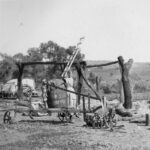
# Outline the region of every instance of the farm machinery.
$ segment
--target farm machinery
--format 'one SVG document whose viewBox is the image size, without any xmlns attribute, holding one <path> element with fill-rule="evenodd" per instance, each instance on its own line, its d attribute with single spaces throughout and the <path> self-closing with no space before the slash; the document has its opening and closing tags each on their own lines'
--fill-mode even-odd
<svg viewBox="0 0 150 150">
<path fill-rule="evenodd" d="M 102 112 L 97 112 L 87 113 L 85 117 L 85 121 L 87 126 L 92 126 L 94 128 L 110 128 L 112 131 L 114 126 L 115 127 L 117 124 L 116 114 L 114 109 L 110 109 L 108 110 L 106 111 L 108 112 L 100 111 Z"/>
</svg>

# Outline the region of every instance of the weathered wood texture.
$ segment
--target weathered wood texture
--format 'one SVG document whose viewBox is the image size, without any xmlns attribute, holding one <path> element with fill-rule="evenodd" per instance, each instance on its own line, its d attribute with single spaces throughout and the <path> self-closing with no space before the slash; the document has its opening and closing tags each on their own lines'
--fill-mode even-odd
<svg viewBox="0 0 150 150">
<path fill-rule="evenodd" d="M 103 64 L 91 65 L 87 65 L 87 68 L 100 67 L 112 65 L 118 63 L 118 61 L 115 61 L 111 62 Z"/>
<path fill-rule="evenodd" d="M 122 80 L 119 79 L 117 80 L 119 88 L 120 99 L 120 103 L 124 104 L 124 94 L 123 87 Z"/>
<path fill-rule="evenodd" d="M 99 92 L 100 92 L 100 89 L 101 77 L 96 76 L 96 91 Z"/>
<path fill-rule="evenodd" d="M 127 110 L 128 109 L 132 108 L 132 93 L 130 80 L 129 76 L 129 72 L 133 63 L 133 60 L 132 59 L 128 59 L 130 60 L 126 63 L 124 63 L 124 60 L 122 56 L 120 56 L 119 55 L 118 60 L 121 70 L 121 78 L 123 86 L 124 95 L 125 103 L 124 101 L 124 106 Z"/>
<path fill-rule="evenodd" d="M 78 64 L 74 67 L 76 67 L 77 73 L 77 93 L 79 93 L 77 97 L 77 104 L 80 105 L 80 101 L 81 97 L 80 95 L 82 91 L 83 84 L 83 80 L 81 71 L 81 67 L 80 64 Z"/>
<path fill-rule="evenodd" d="M 84 74 L 84 72 L 82 68 L 81 69 L 81 74 L 83 79 L 87 85 L 93 92 L 96 96 L 98 100 L 102 101 L 101 100 L 101 98 L 98 93 L 90 84 L 86 78 Z"/>
<path fill-rule="evenodd" d="M 150 126 L 150 118 L 149 114 L 146 114 L 146 126 Z"/>
<path fill-rule="evenodd" d="M 83 120 L 85 121 L 86 114 L 85 103 L 85 97 L 83 95 Z"/>
<path fill-rule="evenodd" d="M 18 68 L 19 73 L 18 77 L 18 81 L 17 85 L 18 83 L 18 89 L 17 94 L 19 101 L 21 98 L 23 93 L 22 90 L 22 79 L 24 67 L 25 66 L 21 63 L 16 63 L 16 64 Z"/>
</svg>

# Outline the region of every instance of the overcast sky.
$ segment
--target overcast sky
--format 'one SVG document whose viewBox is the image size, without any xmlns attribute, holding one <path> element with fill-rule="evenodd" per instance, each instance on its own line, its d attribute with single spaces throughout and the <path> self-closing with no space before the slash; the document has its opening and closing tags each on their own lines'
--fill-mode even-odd
<svg viewBox="0 0 150 150">
<path fill-rule="evenodd" d="M 76 45 L 80 37 L 85 36 L 85 40 L 83 42 L 81 46 L 81 52 L 85 54 L 85 60 L 116 60 L 119 55 L 121 55 L 126 59 L 133 58 L 137 62 L 143 61 L 144 62 L 150 62 L 150 0 L 0 0 L 0 51 L 8 54 L 13 55 L 19 52 L 26 53 L 28 48 L 35 47 L 39 47 L 41 42 L 46 42 L 50 40 L 55 42 L 61 46 L 67 47 L 71 45 Z"/>
</svg>

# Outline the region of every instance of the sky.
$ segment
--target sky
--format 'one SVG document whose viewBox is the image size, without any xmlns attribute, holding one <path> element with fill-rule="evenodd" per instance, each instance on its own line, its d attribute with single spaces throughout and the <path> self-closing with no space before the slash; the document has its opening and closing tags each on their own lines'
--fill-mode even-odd
<svg viewBox="0 0 150 150">
<path fill-rule="evenodd" d="M 49 41 L 50 40 L 56 42 L 57 44 L 66 48 L 72 45 L 76 45 L 79 41 L 80 37 L 85 37 L 80 48 L 81 52 L 85 54 L 85 60 L 109 60 L 116 61 L 118 56 L 122 55 L 126 61 L 131 58 L 136 62 L 150 62 L 150 0 L 0 0 L 0 52 L 12 55 L 21 52 L 25 55 L 29 48 L 35 47 L 39 47 L 40 43 Z"/>
</svg>

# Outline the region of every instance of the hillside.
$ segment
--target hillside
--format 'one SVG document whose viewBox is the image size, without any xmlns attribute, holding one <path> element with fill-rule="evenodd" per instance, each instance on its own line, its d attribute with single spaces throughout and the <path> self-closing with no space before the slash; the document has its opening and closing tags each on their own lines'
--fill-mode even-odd
<svg viewBox="0 0 150 150">
<path fill-rule="evenodd" d="M 92 68 L 88 69 L 88 73 L 89 72 L 93 71 L 92 72 L 96 74 L 94 75 L 100 76 L 104 79 L 102 80 L 110 81 L 115 80 L 119 78 L 120 78 L 120 72 L 118 64 L 116 64 L 114 65 L 104 67 L 96 68 Z M 137 62 L 133 63 L 133 65 L 131 69 L 130 76 L 131 74 L 131 79 L 135 81 L 142 80 L 149 82 L 150 82 L 150 63 L 135 63 Z M 103 64 L 108 62 L 110 61 L 87 61 L 87 64 L 90 65 L 99 64 Z"/>
</svg>

